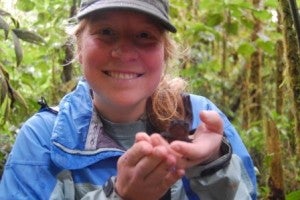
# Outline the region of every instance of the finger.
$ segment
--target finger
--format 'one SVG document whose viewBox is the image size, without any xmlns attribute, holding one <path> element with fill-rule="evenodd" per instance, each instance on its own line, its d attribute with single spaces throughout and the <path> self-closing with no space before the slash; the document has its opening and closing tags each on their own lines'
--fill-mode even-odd
<svg viewBox="0 0 300 200">
<path fill-rule="evenodd" d="M 180 160 L 179 165 L 183 164 L 183 167 L 187 167 L 193 165 L 202 163 L 219 154 L 219 150 L 222 139 L 222 135 L 218 134 L 206 133 L 204 133 L 200 135 L 192 142 L 194 143 L 188 143 L 180 141 L 175 141 L 170 144 L 170 147 L 175 151 L 182 155 L 183 155 L 183 159 Z"/>
<path fill-rule="evenodd" d="M 162 146 L 158 146 L 153 149 L 152 154 L 144 157 L 136 164 L 135 169 L 135 176 L 138 177 L 145 179 L 152 173 L 155 173 L 156 168 L 161 164 L 159 163 L 165 162 L 167 158 L 168 153 L 166 148 Z"/>
<path fill-rule="evenodd" d="M 135 141 L 136 143 L 141 141 L 145 141 L 151 143 L 151 141 L 150 137 L 147 133 L 143 132 L 138 132 L 135 137 Z"/>
<path fill-rule="evenodd" d="M 170 144 L 170 148 L 172 149 L 179 154 L 180 154 L 183 156 L 177 160 L 177 167 L 181 168 L 185 168 L 184 169 L 193 165 L 197 163 L 197 162 L 201 162 L 201 153 L 198 146 L 192 143 L 189 143 L 181 141 L 175 141 Z"/>
<path fill-rule="evenodd" d="M 153 170 L 149 173 L 145 180 L 155 185 L 156 184 L 160 184 L 164 178 L 168 174 L 176 169 L 175 167 L 176 165 L 176 160 L 175 156 L 171 155 L 167 153 L 166 148 L 163 152 L 161 147 L 159 147 L 153 152 L 163 154 L 166 154 L 163 156 L 159 156 L 163 158 Z M 159 152 L 160 151 L 162 152 Z"/>
<path fill-rule="evenodd" d="M 208 111 L 201 111 L 200 113 L 200 117 L 202 121 L 205 125 L 205 128 L 208 130 L 216 133 L 223 134 L 223 122 L 219 114 L 215 111 L 210 111 L 206 110 Z"/>
<path fill-rule="evenodd" d="M 153 146 L 154 147 L 158 146 L 162 145 L 160 146 L 165 146 L 169 152 L 168 151 L 169 155 L 172 155 L 176 157 L 182 157 L 182 155 L 177 153 L 177 152 L 170 148 L 170 144 L 159 134 L 152 134 L 151 137 L 151 143 Z"/>
<path fill-rule="evenodd" d="M 122 165 L 132 166 L 136 166 L 139 161 L 144 157 L 151 154 L 153 149 L 152 145 L 148 142 L 144 141 L 140 141 L 140 142 L 135 143 L 132 147 L 125 152 L 125 154 L 120 157 L 118 162 Z"/>
<path fill-rule="evenodd" d="M 169 143 L 159 134 L 155 133 L 150 136 L 152 145 L 155 146 L 163 145 L 164 146 L 169 146 Z"/>
<path fill-rule="evenodd" d="M 196 143 L 189 143 L 181 141 L 175 141 L 170 144 L 170 147 L 175 151 L 179 153 L 188 158 L 193 159 L 197 158 L 206 157 L 205 155 L 210 153 L 211 152 L 215 152 L 215 148 L 216 149 L 218 150 L 222 140 L 222 135 L 216 134 L 207 133 L 205 134 L 201 134 L 197 139 Z"/>
</svg>

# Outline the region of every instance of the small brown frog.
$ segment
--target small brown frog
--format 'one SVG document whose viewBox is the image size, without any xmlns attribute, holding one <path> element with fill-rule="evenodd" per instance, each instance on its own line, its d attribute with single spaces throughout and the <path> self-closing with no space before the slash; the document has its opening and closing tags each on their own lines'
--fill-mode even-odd
<svg viewBox="0 0 300 200">
<path fill-rule="evenodd" d="M 182 141 L 191 142 L 192 140 L 188 137 L 189 135 L 189 123 L 183 120 L 172 120 L 168 129 L 166 132 L 162 132 L 161 135 L 170 143 L 173 141 L 178 140 Z"/>
</svg>

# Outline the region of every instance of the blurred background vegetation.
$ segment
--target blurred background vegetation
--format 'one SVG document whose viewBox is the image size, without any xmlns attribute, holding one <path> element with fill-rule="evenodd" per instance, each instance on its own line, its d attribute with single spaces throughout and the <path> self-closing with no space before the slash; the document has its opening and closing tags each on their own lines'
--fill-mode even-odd
<svg viewBox="0 0 300 200">
<path fill-rule="evenodd" d="M 170 0 L 172 20 L 179 30 L 173 37 L 189 50 L 187 56 L 175 63 L 179 68 L 178 73 L 189 81 L 192 92 L 206 96 L 218 105 L 228 116 L 238 130 L 253 158 L 258 171 L 258 190 L 260 199 L 300 199 L 300 75 L 299 36 L 297 30 L 299 25 L 298 10 L 292 6 L 299 5 L 300 1 L 290 0 L 220 0 L 216 1 L 208 0 Z M 68 36 L 65 31 L 71 16 L 74 16 L 79 5 L 79 0 L 45 0 L 41 1 L 27 0 L 0 0 L 0 161 L 0 180 L 5 161 L 20 127 L 24 121 L 39 109 L 38 101 L 43 95 L 50 105 L 56 105 L 64 94 L 73 88 L 81 74 L 80 68 L 76 62 L 71 62 L 74 58 Z"/>
</svg>

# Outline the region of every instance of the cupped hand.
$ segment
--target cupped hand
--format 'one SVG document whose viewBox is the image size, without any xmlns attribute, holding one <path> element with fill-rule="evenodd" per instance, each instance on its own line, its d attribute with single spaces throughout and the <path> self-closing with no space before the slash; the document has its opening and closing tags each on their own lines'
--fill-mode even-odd
<svg viewBox="0 0 300 200">
<path fill-rule="evenodd" d="M 223 135 L 223 123 L 221 118 L 217 112 L 213 111 L 201 111 L 200 114 L 200 118 L 202 122 L 200 126 L 196 130 L 193 136 L 193 139 L 191 143 L 180 141 L 175 141 L 170 144 L 170 146 L 173 150 L 182 155 L 182 159 L 178 163 L 181 168 L 188 168 L 196 165 L 201 164 L 207 163 L 218 158 L 220 151 L 220 147 Z"/>
<path fill-rule="evenodd" d="M 170 148 L 163 145 L 152 145 L 152 139 L 145 133 L 139 133 L 136 137 L 136 141 L 134 145 L 119 158 L 117 168 L 118 172 L 115 187 L 118 194 L 124 199 L 137 200 L 141 199 L 150 200 L 156 200 L 163 196 L 167 191 L 177 180 L 181 178 L 184 172 L 180 169 L 176 170 L 174 166 L 176 166 L 176 157 L 169 153 Z"/>
</svg>

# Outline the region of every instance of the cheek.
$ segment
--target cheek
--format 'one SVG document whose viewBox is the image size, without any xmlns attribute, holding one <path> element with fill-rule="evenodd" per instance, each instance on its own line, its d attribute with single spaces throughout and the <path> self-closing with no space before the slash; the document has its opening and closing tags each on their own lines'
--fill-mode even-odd
<svg viewBox="0 0 300 200">
<path fill-rule="evenodd" d="M 88 63 L 91 58 L 94 57 L 94 50 L 93 52 L 94 47 L 92 43 L 87 39 L 85 40 L 84 40 L 82 44 L 80 56 L 81 58 L 81 63 L 84 64 Z"/>
<path fill-rule="evenodd" d="M 149 73 L 151 77 L 151 83 L 148 83 L 151 88 L 149 91 L 151 91 L 152 94 L 155 91 L 161 81 L 162 77 L 164 73 L 165 67 L 164 52 L 163 48 L 159 51 L 158 51 L 155 53 L 147 56 L 148 62 L 148 69 L 150 73 Z"/>
<path fill-rule="evenodd" d="M 97 44 L 94 42 L 87 40 L 85 40 L 85 42 L 81 49 L 81 51 L 79 57 L 81 61 L 80 62 L 84 70 L 93 69 L 95 69 L 101 67 L 107 60 L 108 59 L 107 52 L 102 50 L 102 48 L 99 48 Z"/>
<path fill-rule="evenodd" d="M 145 53 L 144 57 L 147 62 L 148 67 L 149 65 L 149 70 L 152 70 L 150 71 L 155 72 L 161 74 L 163 73 L 165 65 L 165 61 L 164 50 L 163 46 L 162 46 L 155 51 L 149 51 L 145 52 Z"/>
</svg>

